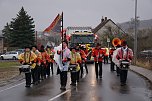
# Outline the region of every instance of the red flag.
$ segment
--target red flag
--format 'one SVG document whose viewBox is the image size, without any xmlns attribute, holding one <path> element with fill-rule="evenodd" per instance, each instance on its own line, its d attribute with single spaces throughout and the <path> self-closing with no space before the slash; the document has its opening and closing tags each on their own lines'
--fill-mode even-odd
<svg viewBox="0 0 152 101">
<path fill-rule="evenodd" d="M 50 25 L 50 26 L 46 28 L 43 32 L 44 33 L 50 33 L 51 31 L 56 32 L 60 32 L 61 30 L 60 26 L 61 24 L 60 25 L 61 21 L 61 15 L 59 13 L 54 20 Z"/>
</svg>

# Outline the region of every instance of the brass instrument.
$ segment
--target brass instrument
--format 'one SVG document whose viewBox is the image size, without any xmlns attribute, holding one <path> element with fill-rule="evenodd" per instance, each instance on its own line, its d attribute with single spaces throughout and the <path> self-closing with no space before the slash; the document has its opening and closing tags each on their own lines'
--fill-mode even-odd
<svg viewBox="0 0 152 101">
<path fill-rule="evenodd" d="M 113 46 L 115 47 L 119 45 L 121 45 L 121 40 L 118 38 L 114 38 L 112 41 Z"/>
</svg>

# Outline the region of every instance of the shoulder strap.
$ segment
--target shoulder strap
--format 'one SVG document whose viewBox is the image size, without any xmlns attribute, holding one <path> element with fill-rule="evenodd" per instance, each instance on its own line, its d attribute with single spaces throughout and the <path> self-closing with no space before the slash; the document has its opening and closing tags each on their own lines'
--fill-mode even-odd
<svg viewBox="0 0 152 101">
<path fill-rule="evenodd" d="M 122 60 L 123 58 L 123 49 L 121 47 L 122 56 Z"/>
<path fill-rule="evenodd" d="M 122 55 L 122 60 L 124 57 L 123 58 L 124 54 L 123 56 L 124 53 L 122 48 L 121 47 Z M 127 52 L 126 57 L 128 60 L 128 51 L 129 49 L 127 47 Z"/>
</svg>

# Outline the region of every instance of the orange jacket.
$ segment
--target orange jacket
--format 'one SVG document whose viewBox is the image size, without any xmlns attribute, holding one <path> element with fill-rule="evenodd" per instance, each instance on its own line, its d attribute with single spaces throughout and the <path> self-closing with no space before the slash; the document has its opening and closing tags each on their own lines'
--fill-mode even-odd
<svg viewBox="0 0 152 101">
<path fill-rule="evenodd" d="M 82 60 L 86 61 L 86 57 L 87 57 L 84 51 L 85 50 L 80 50 L 80 55 L 82 59 Z"/>
<path fill-rule="evenodd" d="M 103 49 L 99 49 L 95 48 L 92 53 L 93 58 L 94 56 L 94 61 L 97 62 L 98 61 L 102 62 L 104 54 L 105 54 L 105 51 Z"/>
<path fill-rule="evenodd" d="M 42 60 L 41 58 L 41 63 L 45 64 L 46 66 L 46 62 L 49 60 L 49 56 L 46 51 L 42 52 L 41 51 Z"/>
<path fill-rule="evenodd" d="M 48 62 L 52 62 L 53 64 L 54 60 L 54 56 L 55 52 L 54 50 L 48 50 L 46 51 L 48 55 L 48 59 L 47 57 L 48 61 Z"/>
</svg>

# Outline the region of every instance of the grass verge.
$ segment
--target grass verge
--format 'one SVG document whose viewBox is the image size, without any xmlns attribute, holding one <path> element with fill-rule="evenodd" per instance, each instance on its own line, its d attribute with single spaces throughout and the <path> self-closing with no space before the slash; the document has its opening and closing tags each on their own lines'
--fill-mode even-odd
<svg viewBox="0 0 152 101">
<path fill-rule="evenodd" d="M 17 61 L 7 61 L 3 62 L 0 62 L 0 68 L 9 68 L 13 67 L 20 66 L 20 63 Z"/>
</svg>

